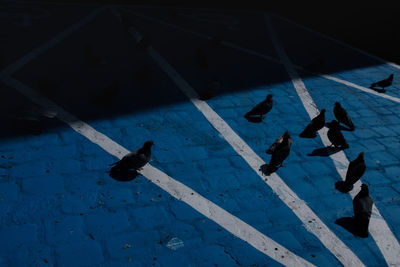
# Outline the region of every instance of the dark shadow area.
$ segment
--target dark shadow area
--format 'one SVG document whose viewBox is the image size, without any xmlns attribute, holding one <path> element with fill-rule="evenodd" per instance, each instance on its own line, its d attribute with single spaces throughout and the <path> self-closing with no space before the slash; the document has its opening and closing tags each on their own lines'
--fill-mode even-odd
<svg viewBox="0 0 400 267">
<path fill-rule="evenodd" d="M 137 171 L 134 170 L 118 169 L 114 167 L 113 166 L 109 172 L 110 176 L 110 177 L 117 181 L 126 182 L 134 180 L 136 177 L 140 175 Z"/>
<path fill-rule="evenodd" d="M 311 156 L 327 157 L 340 151 L 341 150 L 343 150 L 343 148 L 325 147 L 321 148 L 319 148 L 312 151 L 313 152 L 306 155 Z"/>
<path fill-rule="evenodd" d="M 280 168 L 277 166 L 270 166 L 269 164 L 265 164 L 259 167 L 261 168 L 259 169 L 264 175 L 268 176 L 273 173 L 277 171 Z"/>
<path fill-rule="evenodd" d="M 246 118 L 248 122 L 256 123 L 260 123 L 264 120 L 260 117 L 248 117 Z"/>
<path fill-rule="evenodd" d="M 108 45 L 116 41 L 111 37 L 107 40 L 91 40 L 89 36 L 81 42 L 70 47 L 72 51 L 80 51 L 79 53 L 63 54 L 54 50 L 44 57 L 45 63 L 34 62 L 29 68 L 33 69 L 41 64 L 44 66 L 40 77 L 22 69 L 20 75 L 28 79 L 20 79 L 41 94 L 47 97 L 81 119 L 87 122 L 94 120 L 155 109 L 159 107 L 189 101 L 177 88 L 174 92 L 160 85 L 153 74 L 159 72 L 159 68 L 147 54 L 146 48 L 153 43 L 158 43 L 157 33 L 139 26 L 145 36 L 137 45 L 132 47 L 133 39 L 117 21 L 107 20 L 100 16 L 90 26 L 100 32 L 111 26 L 119 34 L 124 34 L 132 54 L 126 57 L 130 62 L 135 62 L 135 67 L 131 67 L 122 73 L 107 69 L 125 57 L 107 59 L 100 56 L 102 49 L 108 49 Z M 348 4 L 344 7 L 338 4 L 327 10 L 324 4 L 296 3 L 289 2 L 271 3 L 267 6 L 252 2 L 223 4 L 213 2 L 195 1 L 191 2 L 177 1 L 162 3 L 155 1 L 51 1 L 72 4 L 118 4 L 194 8 L 215 8 L 219 11 L 229 10 L 238 11 L 247 10 L 257 12 L 264 11 L 278 14 L 374 54 L 395 62 L 400 62 L 400 36 L 394 33 L 397 23 L 397 12 L 393 9 L 364 3 L 361 13 L 357 4 Z M 265 86 L 286 82 L 288 78 L 287 74 L 279 65 L 274 69 L 267 70 L 268 77 L 260 70 L 259 63 L 260 59 L 247 55 L 248 61 L 244 62 L 241 58 L 230 58 L 229 55 L 217 56 L 229 49 L 220 44 L 228 37 L 224 36 L 216 36 L 211 40 L 188 38 L 182 46 L 189 46 L 193 48 L 192 65 L 188 66 L 182 61 L 176 63 L 178 69 L 185 69 L 188 73 L 181 73 L 184 78 L 189 77 L 200 76 L 199 80 L 193 82 L 193 86 L 199 93 L 203 99 L 209 99 L 214 96 L 251 89 L 260 85 Z M 40 134 L 60 125 L 42 114 L 35 120 L 17 119 L 18 107 L 31 105 L 29 100 L 5 85 L 0 84 L 0 119 L 3 124 L 11 126 L 0 133 L 0 138 L 31 134 Z M 350 69 L 354 69 L 381 64 L 374 60 L 366 59 L 364 55 L 358 60 L 351 60 L 345 64 L 331 64 L 328 72 L 332 73 Z M 318 54 L 303 65 L 313 71 L 325 71 L 330 62 Z M 79 66 L 65 77 L 53 70 L 69 58 L 76 58 Z M 340 150 L 322 147 L 313 151 L 309 156 L 328 156 Z M 169 12 L 190 29 L 194 24 L 178 14 Z M 89 67 L 90 72 L 79 75 L 81 66 Z M 248 73 L 243 74 L 238 70 L 241 65 L 248 67 Z M 262 118 L 248 118 L 249 122 L 260 123 Z M 71 82 L 68 75 L 76 74 L 75 81 Z M 281 33 L 287 26 L 280 26 L 276 30 Z M 4 67 L 11 63 L 6 60 L 1 63 Z M 179 35 L 183 35 L 177 30 L 168 29 Z M 173 57 L 160 51 L 161 56 Z M 51 59 L 56 57 L 58 62 L 53 64 Z M 156 25 L 160 32 L 166 29 Z M 134 87 L 130 81 L 136 79 Z M 152 99 L 150 105 L 145 99 Z M 180 53 L 179 46 L 175 52 Z M 217 61 L 224 62 L 218 66 Z M 78 38 L 85 35 L 81 32 Z M 342 126 L 341 130 L 349 130 Z M 169 22 L 174 23 L 173 17 Z M 254 31 L 260 30 L 255 27 Z"/>
<path fill-rule="evenodd" d="M 343 217 L 335 221 L 335 225 L 336 224 L 342 227 L 346 230 L 351 233 L 355 236 L 357 237 L 366 238 L 368 237 L 368 233 L 361 234 L 360 228 L 359 230 L 356 221 L 354 218 L 355 217 Z"/>
</svg>

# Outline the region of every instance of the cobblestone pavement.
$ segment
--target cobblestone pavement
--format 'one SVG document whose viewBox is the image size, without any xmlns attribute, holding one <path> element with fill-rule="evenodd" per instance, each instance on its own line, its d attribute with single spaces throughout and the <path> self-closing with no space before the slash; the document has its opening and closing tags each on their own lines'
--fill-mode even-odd
<svg viewBox="0 0 400 267">
<path fill-rule="evenodd" d="M 1 132 L 0 146 L 0 266 L 277 266 L 282 264 L 267 256 L 141 176 L 129 182 L 120 182 L 111 178 L 107 172 L 116 158 L 57 119 L 41 118 L 43 131 L 39 134 L 17 132 L 15 110 L 22 107 L 38 108 L 27 98 L 10 87 L 3 84 L 1 92 L 1 120 L 5 126 Z M 225 140 L 143 49 L 139 47 L 109 9 L 104 9 L 52 47 L 30 59 L 11 75 L 39 92 L 124 147 L 133 150 L 151 138 L 155 143 L 151 164 L 274 240 L 292 252 L 317 266 L 337 266 L 341 263 L 259 177 Z M 142 34 L 151 37 L 153 48 L 161 54 L 190 85 L 200 93 L 215 76 L 222 83 L 217 95 L 206 102 L 267 163 L 270 157 L 264 152 L 274 140 L 286 130 L 292 134 L 293 143 L 290 155 L 277 173 L 284 181 L 355 254 L 366 266 L 385 266 L 386 261 L 372 237 L 364 239 L 355 237 L 333 222 L 339 218 L 353 215 L 351 195 L 339 193 L 333 186 L 340 178 L 330 157 L 306 155 L 324 146 L 320 139 L 302 139 L 297 136 L 310 120 L 288 75 L 282 65 L 161 23 L 162 21 L 219 39 L 274 58 L 278 58 L 261 14 L 185 9 L 129 8 L 121 11 Z M 333 103 L 339 101 L 346 108 L 356 127 L 354 132 L 343 132 L 350 146 L 344 153 L 351 161 L 363 150 L 368 168 L 361 181 L 369 185 L 371 197 L 396 238 L 400 240 L 400 149 L 400 107 L 398 103 L 331 81 L 299 71 L 301 77 L 319 109 L 327 108 L 327 122 L 333 119 Z M 272 21 L 287 53 L 295 65 L 306 66 L 321 57 L 325 63 L 320 71 L 365 87 L 394 73 L 394 82 L 386 94 L 400 98 L 398 69 L 368 57 L 275 17 Z M 92 12 L 93 6 L 9 4 L 6 8 L 15 11 L 14 17 L 0 17 L 7 41 L 2 44 L 5 52 L 3 66 L 9 65 Z M 274 94 L 274 107 L 262 123 L 250 123 L 242 116 L 269 93 Z M 105 105 L 94 101 L 99 91 L 118 80 L 120 88 L 116 96 L 107 96 Z M 84 51 L 85 45 L 93 46 L 93 53 L 100 56 L 105 64 L 98 66 L 88 66 Z M 196 54 L 207 54 L 208 66 L 196 66 Z M 58 84 L 47 90 L 37 86 L 41 79 Z M 133 15 L 130 10 L 160 20 L 156 21 Z"/>
</svg>

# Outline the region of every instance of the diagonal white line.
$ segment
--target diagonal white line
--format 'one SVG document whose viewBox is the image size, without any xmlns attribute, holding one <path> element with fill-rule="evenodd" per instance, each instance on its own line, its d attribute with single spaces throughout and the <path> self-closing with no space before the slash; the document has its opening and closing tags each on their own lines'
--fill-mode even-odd
<svg viewBox="0 0 400 267">
<path fill-rule="evenodd" d="M 0 78 L 10 75 L 28 63 L 42 53 L 47 50 L 53 47 L 62 40 L 77 30 L 82 26 L 87 23 L 95 17 L 95 16 L 105 9 L 102 8 L 97 8 L 88 15 L 81 20 L 74 24 L 64 31 L 59 33 L 52 39 L 40 46 L 34 49 L 23 57 L 15 62 L 9 65 L 0 71 Z"/>
<path fill-rule="evenodd" d="M 373 94 L 379 97 L 385 98 L 395 102 L 400 103 L 400 98 L 392 96 L 385 94 L 379 93 L 366 87 L 361 86 L 353 83 L 333 76 L 328 74 L 313 72 L 303 68 L 302 66 L 293 65 L 295 68 L 320 77 L 331 80 L 338 83 L 360 90 L 364 92 Z M 179 30 L 196 36 L 205 39 L 211 40 L 212 37 L 202 33 L 196 31 L 190 30 L 180 26 L 166 22 L 162 20 L 147 16 L 133 11 L 128 9 L 124 8 L 125 11 L 133 14 L 138 17 L 140 17 L 147 20 L 156 22 Z M 285 64 L 280 59 L 276 59 L 267 55 L 248 49 L 227 41 L 221 41 L 221 44 L 245 53 L 267 60 L 272 61 L 278 64 Z"/>
<path fill-rule="evenodd" d="M 399 243 L 391 231 L 389 227 L 383 218 L 375 205 L 373 205 L 373 210 L 374 216 L 372 216 L 369 228 L 371 234 L 389 266 L 400 266 L 400 247 Z M 290 60 L 279 41 L 276 33 L 270 22 L 266 14 L 265 19 L 266 25 L 269 30 L 275 47 L 278 53 L 285 65 L 287 71 L 292 80 L 294 86 L 310 118 L 314 118 L 319 112 L 316 105 L 303 82 L 292 65 Z M 344 152 L 340 151 L 330 156 L 333 161 L 336 168 L 343 180 L 345 176 L 349 162 Z M 319 131 L 320 138 L 325 146 L 329 146 L 331 144 L 327 136 L 327 128 L 325 127 Z M 359 181 L 354 185 L 358 190 L 353 190 L 349 193 L 353 199 L 357 194 L 361 185 L 361 181 Z"/>
<path fill-rule="evenodd" d="M 304 201 L 299 198 L 295 192 L 291 190 L 281 178 L 275 172 L 265 178 L 259 167 L 266 164 L 229 126 L 206 102 L 198 100 L 198 96 L 194 89 L 175 71 L 173 67 L 160 56 L 152 47 L 148 47 L 147 51 L 164 72 L 170 77 L 181 90 L 191 101 L 221 135 L 233 148 L 249 165 L 259 176 L 296 215 L 303 223 L 307 230 L 314 234 L 324 245 L 327 249 L 331 251 L 338 260 L 348 266 L 364 266 L 358 258 L 320 219 Z M 141 40 L 141 35 L 131 27 L 131 33 L 137 41 Z"/>
<path fill-rule="evenodd" d="M 281 264 L 288 266 L 314 266 L 313 264 L 298 256 L 243 221 L 202 196 L 200 194 L 154 167 L 148 164 L 139 172 L 150 181 L 164 190 L 177 199 L 184 202 L 206 217 L 215 222 L 232 234 L 246 242 L 264 254 L 270 257 Z M 130 151 L 120 145 L 108 137 L 66 111 L 51 101 L 39 95 L 33 90 L 21 82 L 10 77 L 6 77 L 2 79 L 7 85 L 14 88 L 34 102 L 46 108 L 57 112 L 57 118 L 69 125 L 73 129 L 112 155 L 120 159 Z"/>
</svg>

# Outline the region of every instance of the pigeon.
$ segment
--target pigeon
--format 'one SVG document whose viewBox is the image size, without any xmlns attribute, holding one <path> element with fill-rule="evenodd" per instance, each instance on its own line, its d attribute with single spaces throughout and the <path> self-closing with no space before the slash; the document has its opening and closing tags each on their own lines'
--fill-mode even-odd
<svg viewBox="0 0 400 267">
<path fill-rule="evenodd" d="M 290 152 L 290 148 L 292 144 L 292 140 L 288 131 L 286 131 L 283 136 L 282 142 L 278 144 L 272 153 L 272 155 L 269 163 L 267 169 L 268 173 L 272 173 L 274 171 L 279 167 L 283 166 L 283 162 L 288 156 Z"/>
<path fill-rule="evenodd" d="M 317 131 L 323 128 L 325 124 L 325 114 L 326 110 L 324 109 L 322 109 L 319 115 L 312 119 L 311 121 L 306 127 L 300 134 L 299 136 L 303 138 L 312 138 L 316 137 L 316 135 Z"/>
<path fill-rule="evenodd" d="M 111 171 L 115 171 L 117 170 L 121 171 L 128 170 L 135 170 L 135 171 L 139 170 L 144 166 L 150 161 L 151 153 L 151 148 L 154 144 L 154 142 L 150 140 L 145 142 L 142 148 L 134 150 L 135 151 L 131 152 L 124 156 L 121 160 L 109 165 L 109 166 L 113 166 L 111 170 Z"/>
<path fill-rule="evenodd" d="M 106 60 L 95 53 L 93 46 L 86 44 L 84 47 L 84 53 L 87 59 L 89 66 L 93 67 L 97 66 L 106 65 L 107 63 L 107 61 Z"/>
<path fill-rule="evenodd" d="M 364 238 L 368 237 L 368 228 L 373 204 L 373 200 L 369 195 L 369 190 L 367 185 L 363 184 L 361 186 L 361 191 L 355 196 L 353 200 L 354 218 L 354 234 L 360 237 Z"/>
<path fill-rule="evenodd" d="M 115 100 L 118 95 L 120 88 L 119 82 L 115 81 L 112 84 L 104 88 L 99 94 L 95 96 L 94 101 L 95 104 L 103 105 L 111 102 Z"/>
<path fill-rule="evenodd" d="M 195 52 L 195 61 L 197 66 L 203 69 L 207 69 L 209 64 L 208 59 L 208 57 L 206 53 L 203 48 L 197 48 Z"/>
<path fill-rule="evenodd" d="M 366 165 L 364 159 L 364 152 L 361 152 L 358 156 L 357 158 L 350 162 L 350 163 L 347 170 L 345 181 L 340 181 L 335 184 L 336 188 L 343 193 L 347 193 L 351 190 L 353 189 L 353 185 L 361 178 L 364 173 L 366 169 Z"/>
<path fill-rule="evenodd" d="M 248 119 L 253 116 L 258 116 L 262 119 L 264 119 L 264 115 L 266 114 L 272 109 L 273 105 L 273 98 L 272 100 L 273 95 L 272 94 L 268 94 L 265 100 L 256 105 L 255 107 L 248 112 L 246 113 L 244 117 Z"/>
<path fill-rule="evenodd" d="M 377 82 L 370 85 L 371 90 L 372 89 L 375 89 L 376 86 L 378 86 L 382 88 L 382 89 L 379 90 L 379 92 L 386 92 L 385 87 L 388 87 L 392 85 L 393 78 L 394 74 L 391 74 L 388 78 Z"/>
<path fill-rule="evenodd" d="M 218 78 L 213 78 L 209 83 L 207 87 L 202 91 L 199 97 L 200 100 L 204 100 L 202 101 L 208 100 L 214 96 L 220 88 L 221 84 Z"/>
<path fill-rule="evenodd" d="M 278 137 L 275 141 L 268 149 L 266 152 L 268 154 L 273 154 L 273 153 L 278 145 L 282 143 L 283 139 L 285 134 L 289 134 L 287 130 L 284 134 L 284 135 Z"/>
<path fill-rule="evenodd" d="M 355 128 L 353 123 L 350 118 L 347 112 L 341 105 L 339 102 L 335 102 L 334 110 L 334 114 L 336 118 L 339 123 L 342 123 L 348 127 L 349 127 L 353 132 Z"/>
<path fill-rule="evenodd" d="M 329 129 L 327 133 L 328 138 L 331 142 L 332 143 L 330 147 L 339 148 L 339 147 L 343 149 L 349 148 L 349 146 L 346 141 L 342 133 L 341 132 L 340 127 L 338 121 L 334 120 L 328 125 L 330 125 Z"/>
</svg>

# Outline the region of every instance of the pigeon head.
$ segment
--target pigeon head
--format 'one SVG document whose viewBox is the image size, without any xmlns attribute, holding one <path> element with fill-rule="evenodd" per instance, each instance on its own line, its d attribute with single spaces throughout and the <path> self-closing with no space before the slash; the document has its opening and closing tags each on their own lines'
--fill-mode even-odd
<svg viewBox="0 0 400 267">
<path fill-rule="evenodd" d="M 283 137 L 288 139 L 289 137 L 290 139 L 290 135 L 288 131 L 285 131 L 284 135 L 283 136 Z"/>
<path fill-rule="evenodd" d="M 267 100 L 271 100 L 273 96 L 272 94 L 268 94 L 266 98 Z"/>
<path fill-rule="evenodd" d="M 326 110 L 327 109 L 322 109 L 321 112 L 323 114 L 325 114 Z"/>
<path fill-rule="evenodd" d="M 392 81 L 394 74 L 391 74 L 389 77 L 390 81 L 391 79 Z"/>
<path fill-rule="evenodd" d="M 334 105 L 338 107 L 341 107 L 341 104 L 339 102 L 335 102 L 335 104 Z"/>
<path fill-rule="evenodd" d="M 143 146 L 143 148 L 151 148 L 154 144 L 155 143 L 151 140 L 147 141 L 146 141 Z"/>
<path fill-rule="evenodd" d="M 364 152 L 360 152 L 358 156 L 358 157 L 363 159 L 364 157 Z"/>
</svg>

